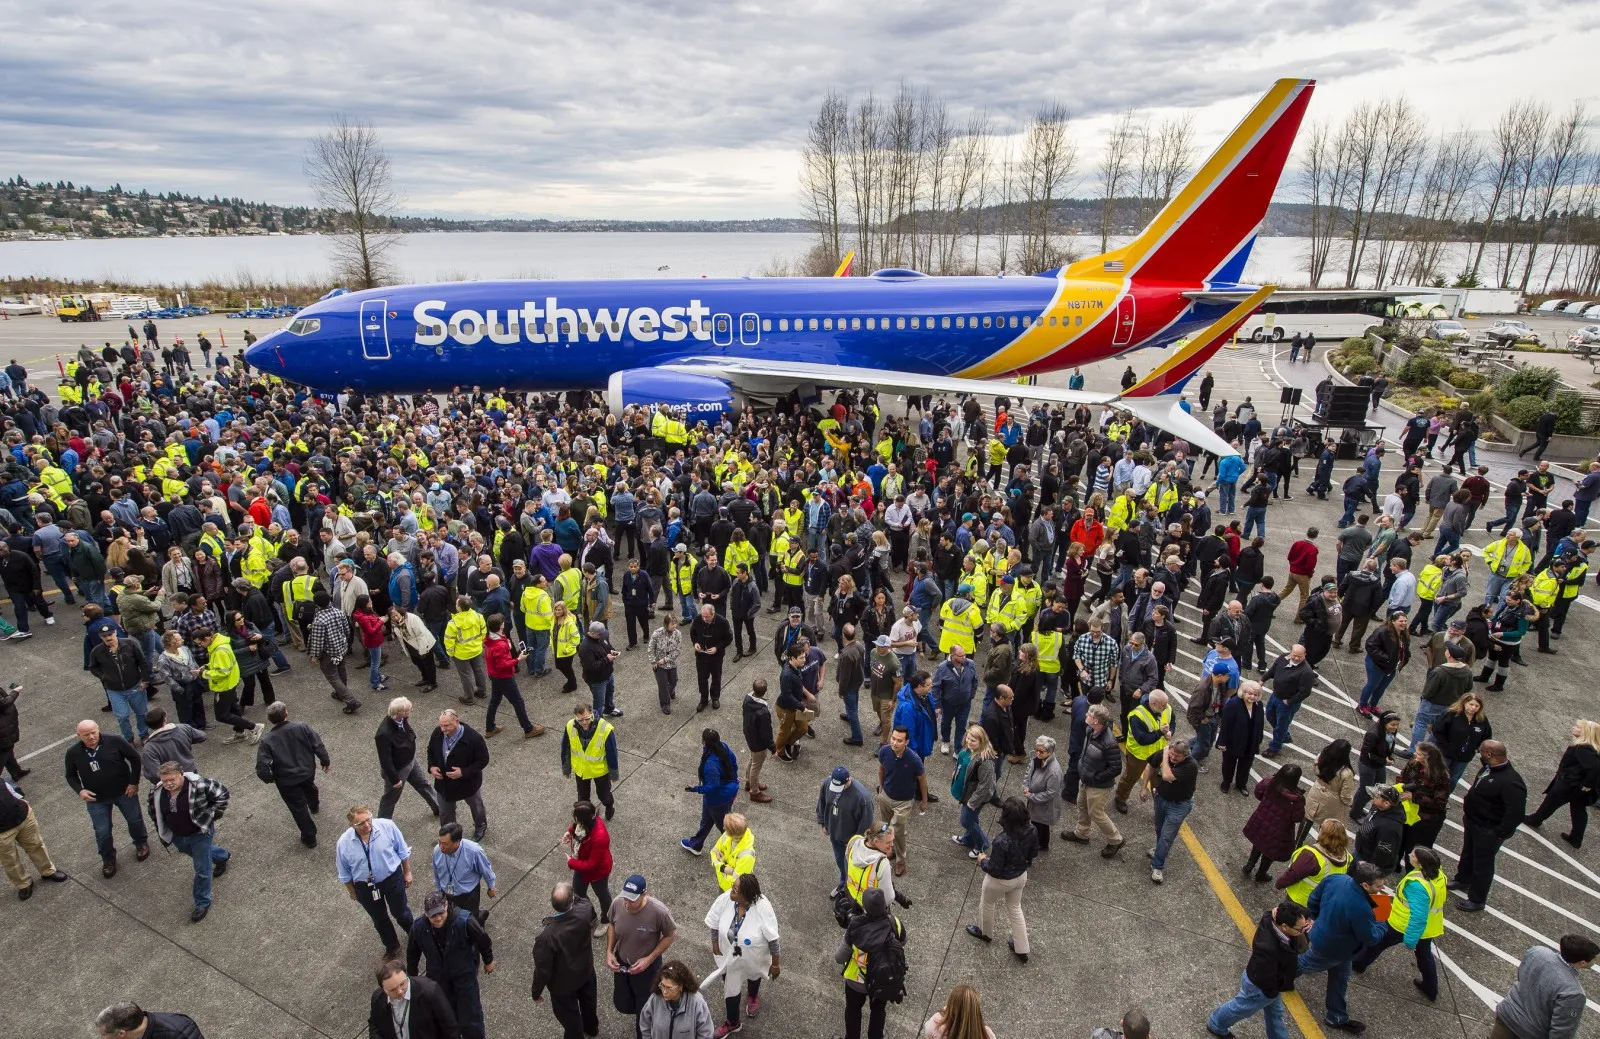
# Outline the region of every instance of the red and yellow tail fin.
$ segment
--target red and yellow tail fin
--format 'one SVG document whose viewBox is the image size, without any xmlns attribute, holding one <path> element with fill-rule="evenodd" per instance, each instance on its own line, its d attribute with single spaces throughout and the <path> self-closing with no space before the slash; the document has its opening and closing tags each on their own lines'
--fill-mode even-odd
<svg viewBox="0 0 1600 1039">
<path fill-rule="evenodd" d="M 1276 290 L 1276 286 L 1268 285 L 1261 287 L 1203 330 L 1190 338 L 1178 349 L 1144 378 L 1122 394 L 1122 398 L 1143 398 L 1178 392 L 1184 383 L 1222 347 L 1232 340 L 1240 327 Z"/>
<path fill-rule="evenodd" d="M 1136 277 L 1143 281 L 1199 284 L 1210 279 L 1258 228 L 1277 186 L 1315 85 L 1313 80 L 1282 79 L 1275 84 L 1134 241 L 1115 250 L 1071 264 L 1065 273 L 1078 277 Z"/>
<path fill-rule="evenodd" d="M 855 256 L 855 250 L 849 250 L 842 259 L 833 277 L 838 278 L 848 277 L 852 269 Z"/>
</svg>

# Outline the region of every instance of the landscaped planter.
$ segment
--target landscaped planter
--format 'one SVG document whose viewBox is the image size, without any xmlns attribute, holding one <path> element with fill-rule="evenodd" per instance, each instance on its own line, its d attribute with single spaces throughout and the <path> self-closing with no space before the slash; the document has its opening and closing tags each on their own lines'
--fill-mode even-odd
<svg viewBox="0 0 1600 1039">
<path fill-rule="evenodd" d="M 1546 459 L 1558 462 L 1580 462 L 1594 459 L 1600 455 L 1600 437 L 1591 437 L 1556 434 L 1551 440 L 1544 455 Z M 1497 415 L 1491 417 L 1492 424 L 1506 439 L 1512 449 L 1519 452 L 1535 443 L 1537 438 L 1532 431 L 1519 430 L 1503 417 Z"/>
</svg>

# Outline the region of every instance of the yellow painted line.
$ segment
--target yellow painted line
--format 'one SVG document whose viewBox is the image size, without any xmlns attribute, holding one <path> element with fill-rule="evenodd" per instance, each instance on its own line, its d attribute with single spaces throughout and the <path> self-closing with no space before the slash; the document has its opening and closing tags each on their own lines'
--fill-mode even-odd
<svg viewBox="0 0 1600 1039">
<path fill-rule="evenodd" d="M 1179 831 L 1183 842 L 1202 871 L 1215 894 L 1249 945 L 1253 938 L 1257 923 L 1244 908 L 1230 885 L 1186 822 Z M 1327 1039 L 1320 1024 L 1297 992 L 1292 991 L 1282 994 L 1285 1005 L 1306 1039 Z"/>
</svg>

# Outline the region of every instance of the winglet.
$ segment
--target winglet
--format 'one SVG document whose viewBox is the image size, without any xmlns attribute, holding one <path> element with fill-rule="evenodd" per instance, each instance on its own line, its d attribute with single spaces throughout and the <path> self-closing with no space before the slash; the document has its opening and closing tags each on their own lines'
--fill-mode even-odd
<svg viewBox="0 0 1600 1039">
<path fill-rule="evenodd" d="M 1200 332 L 1190 338 L 1186 344 L 1123 394 L 1121 398 L 1146 398 L 1174 392 L 1235 335 L 1238 329 L 1276 290 L 1276 286 L 1266 285 L 1258 289 Z"/>
<path fill-rule="evenodd" d="M 855 256 L 855 250 L 851 250 L 846 253 L 838 267 L 833 277 L 838 278 L 849 277 Z"/>
</svg>

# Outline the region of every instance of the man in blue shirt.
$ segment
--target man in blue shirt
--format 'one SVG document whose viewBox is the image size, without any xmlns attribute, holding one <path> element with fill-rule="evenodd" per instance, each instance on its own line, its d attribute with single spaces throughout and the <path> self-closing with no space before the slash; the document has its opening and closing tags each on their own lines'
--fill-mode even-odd
<svg viewBox="0 0 1600 1039">
<path fill-rule="evenodd" d="M 891 732 L 889 743 L 879 749 L 879 784 L 875 800 L 879 821 L 888 823 L 893 829 L 895 837 L 894 876 L 905 874 L 909 820 L 914 799 L 918 804 L 921 813 L 925 813 L 928 806 L 927 784 L 922 757 L 909 747 L 909 733 L 905 726 L 897 724 Z"/>
<path fill-rule="evenodd" d="M 370 807 L 358 804 L 346 814 L 351 826 L 339 838 L 336 848 L 337 875 L 355 901 L 367 912 L 384 944 L 384 959 L 393 959 L 400 952 L 400 941 L 389 916 L 408 934 L 414 918 L 407 902 L 405 890 L 411 883 L 410 849 L 398 827 L 389 819 L 374 819 Z"/>
<path fill-rule="evenodd" d="M 452 822 L 441 826 L 437 845 L 432 856 L 433 869 L 436 887 L 446 896 L 452 908 L 464 909 L 472 913 L 480 924 L 486 923 L 490 911 L 479 909 L 481 888 L 486 888 L 490 898 L 497 897 L 496 877 L 490 861 L 480 844 L 465 838 L 460 823 Z"/>
<path fill-rule="evenodd" d="M 1202 666 L 1202 677 L 1211 681 L 1210 700 L 1197 717 L 1192 713 L 1189 719 L 1196 731 L 1190 742 L 1190 749 L 1202 773 L 1209 772 L 1204 760 L 1208 755 L 1216 738 L 1218 725 L 1217 718 L 1224 701 L 1238 689 L 1241 677 L 1238 663 L 1227 644 L 1220 642 L 1208 652 Z"/>
</svg>

